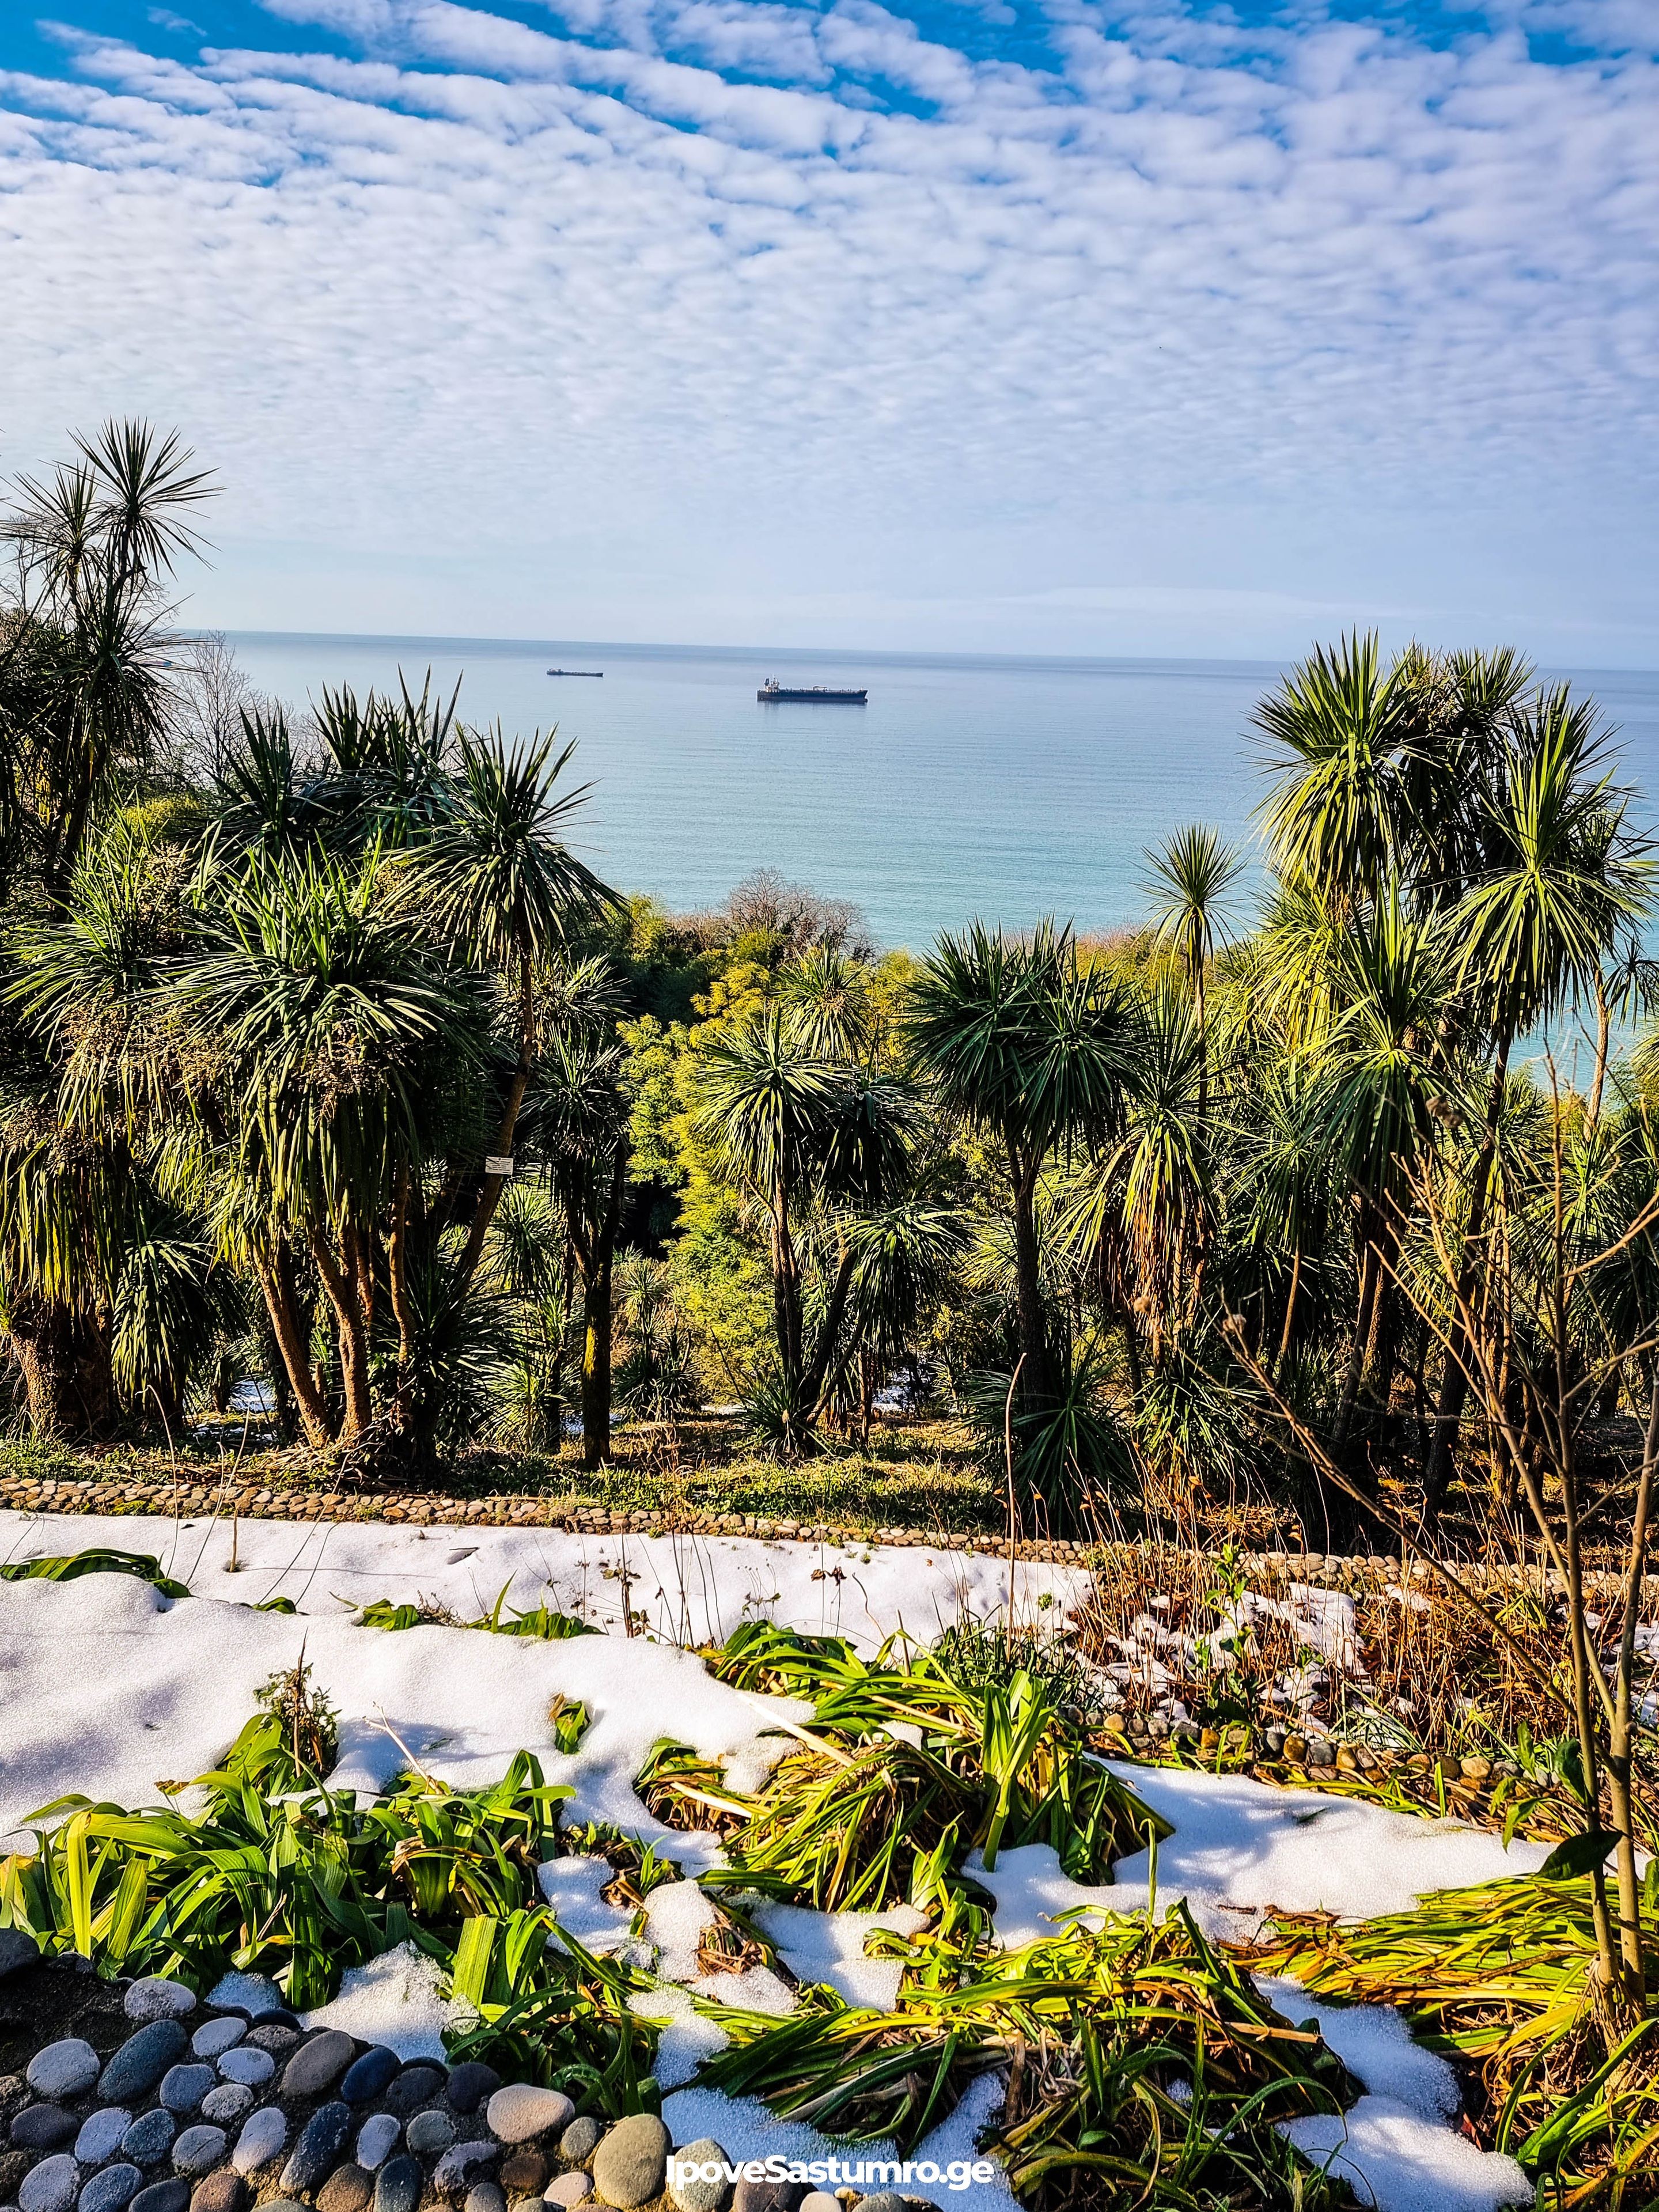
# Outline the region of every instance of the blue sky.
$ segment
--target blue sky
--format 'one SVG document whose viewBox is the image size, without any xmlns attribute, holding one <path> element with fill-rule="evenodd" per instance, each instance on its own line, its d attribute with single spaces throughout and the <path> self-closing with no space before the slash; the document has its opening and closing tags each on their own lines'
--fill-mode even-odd
<svg viewBox="0 0 1659 2212">
<path fill-rule="evenodd" d="M 1481 7 L 1086 0 L 58 0 L 49 15 L 15 0 L 0 15 L 0 468 L 34 468 L 62 452 L 69 426 L 126 411 L 177 423 L 225 483 L 192 611 L 224 626 L 1042 652 L 1278 656 L 1357 620 L 1440 641 L 1505 639 L 1571 665 L 1659 666 L 1659 0 L 1493 0 Z"/>
</svg>

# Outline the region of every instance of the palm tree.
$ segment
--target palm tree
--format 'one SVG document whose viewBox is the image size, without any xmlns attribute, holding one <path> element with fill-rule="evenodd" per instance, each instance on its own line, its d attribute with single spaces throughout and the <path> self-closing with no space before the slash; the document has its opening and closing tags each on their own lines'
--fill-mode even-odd
<svg viewBox="0 0 1659 2212">
<path fill-rule="evenodd" d="M 1201 1061 L 1199 1107 L 1200 1116 L 1206 1112 L 1208 1081 L 1206 1026 L 1206 975 L 1214 952 L 1225 896 L 1243 872 L 1243 860 L 1237 848 L 1225 845 L 1212 828 L 1194 824 L 1173 835 L 1162 848 L 1147 852 L 1152 888 L 1163 902 L 1153 917 L 1158 936 L 1172 943 L 1182 957 L 1194 1000 Z"/>
</svg>

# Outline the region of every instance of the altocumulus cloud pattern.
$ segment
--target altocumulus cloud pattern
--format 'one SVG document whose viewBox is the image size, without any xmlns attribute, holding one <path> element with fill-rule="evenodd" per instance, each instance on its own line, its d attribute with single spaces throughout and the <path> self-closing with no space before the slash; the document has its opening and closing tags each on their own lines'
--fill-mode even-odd
<svg viewBox="0 0 1659 2212">
<path fill-rule="evenodd" d="M 1436 556 L 1422 518 L 1482 501 L 1504 532 L 1578 541 L 1570 562 L 1586 622 L 1639 623 L 1637 544 L 1653 492 L 1659 297 L 1659 9 L 1649 0 L 1515 0 L 1467 9 L 988 0 L 913 8 L 742 0 L 263 0 L 172 9 L 59 0 L 58 21 L 18 17 L 0 36 L 0 198 L 7 463 L 58 450 L 63 425 L 119 403 L 182 422 L 234 487 L 243 538 L 497 563 L 495 587 L 511 605 L 514 548 L 572 549 L 593 591 L 666 589 L 695 542 L 735 574 L 757 544 L 790 567 L 810 541 L 850 610 L 865 587 L 934 561 L 963 604 L 1108 606 L 1179 541 L 1181 513 L 1210 548 L 1242 530 L 1256 550 L 1213 568 L 1215 592 L 1297 592 L 1310 544 L 1295 517 L 1367 514 L 1393 543 L 1395 588 Z"/>
</svg>

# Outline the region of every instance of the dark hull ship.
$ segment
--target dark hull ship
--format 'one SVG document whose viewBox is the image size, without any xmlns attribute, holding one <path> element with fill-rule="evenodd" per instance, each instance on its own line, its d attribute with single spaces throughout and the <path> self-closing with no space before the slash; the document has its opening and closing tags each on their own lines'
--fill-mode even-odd
<svg viewBox="0 0 1659 2212">
<path fill-rule="evenodd" d="M 788 687 L 780 684 L 776 679 L 768 678 L 757 690 L 757 697 L 759 702 L 852 703 L 862 705 L 867 702 L 867 690 L 864 689 L 842 689 L 822 686 L 803 687 Z"/>
</svg>

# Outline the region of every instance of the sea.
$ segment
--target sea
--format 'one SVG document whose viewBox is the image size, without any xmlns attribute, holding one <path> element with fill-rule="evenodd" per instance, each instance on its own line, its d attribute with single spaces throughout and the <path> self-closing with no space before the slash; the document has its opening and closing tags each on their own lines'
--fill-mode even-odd
<svg viewBox="0 0 1659 2212">
<path fill-rule="evenodd" d="M 974 916 L 1020 931 L 1048 915 L 1092 933 L 1134 924 L 1148 911 L 1146 850 L 1192 822 L 1211 823 L 1242 848 L 1250 865 L 1238 888 L 1238 921 L 1247 921 L 1257 866 L 1257 815 L 1268 769 L 1251 711 L 1284 672 L 1273 662 L 978 658 L 537 641 L 240 633 L 229 639 L 247 678 L 259 690 L 301 708 L 329 686 L 459 689 L 459 718 L 521 739 L 553 727 L 576 748 L 565 777 L 590 789 L 570 841 L 608 882 L 681 910 L 714 908 L 739 880 L 762 867 L 860 908 L 878 943 L 920 950 Z M 1659 822 L 1659 672 L 1547 671 L 1595 695 L 1617 732 L 1617 774 L 1635 789 L 1638 817 Z M 760 703 L 756 690 L 770 676 L 787 684 L 868 687 L 866 705 Z M 604 671 L 601 678 L 550 675 L 553 668 Z"/>
</svg>

